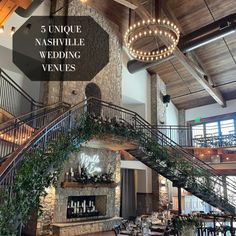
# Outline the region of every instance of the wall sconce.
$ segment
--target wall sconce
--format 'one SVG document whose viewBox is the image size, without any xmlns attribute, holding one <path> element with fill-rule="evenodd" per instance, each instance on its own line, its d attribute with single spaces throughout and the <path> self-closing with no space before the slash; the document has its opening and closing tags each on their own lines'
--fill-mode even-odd
<svg viewBox="0 0 236 236">
<path fill-rule="evenodd" d="M 170 95 L 166 94 L 168 95 L 164 95 L 163 98 L 163 103 L 167 105 L 165 106 L 168 106 L 168 102 L 169 104 L 171 98 Z"/>
<path fill-rule="evenodd" d="M 161 187 L 165 187 L 166 185 L 166 180 L 164 179 L 163 178 L 160 182 Z"/>
<path fill-rule="evenodd" d="M 15 33 L 16 29 L 17 28 L 13 27 L 12 26 L 10 34 L 12 37 L 14 33 Z"/>
</svg>

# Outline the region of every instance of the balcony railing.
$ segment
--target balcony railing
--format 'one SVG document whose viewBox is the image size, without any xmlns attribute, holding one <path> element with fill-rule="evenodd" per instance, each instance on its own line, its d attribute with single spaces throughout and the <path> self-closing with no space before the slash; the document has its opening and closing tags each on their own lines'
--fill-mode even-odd
<svg viewBox="0 0 236 236">
<path fill-rule="evenodd" d="M 168 137 L 173 140 L 180 145 L 184 147 L 229 147 L 236 146 L 236 135 L 234 130 L 234 126 L 230 127 L 228 125 L 226 129 L 233 130 L 227 134 L 222 134 L 218 132 L 216 133 L 212 133 L 210 129 L 205 129 L 197 127 L 191 126 L 172 126 L 164 125 L 162 126 L 153 126 L 153 129 L 157 129 L 163 133 Z"/>
</svg>

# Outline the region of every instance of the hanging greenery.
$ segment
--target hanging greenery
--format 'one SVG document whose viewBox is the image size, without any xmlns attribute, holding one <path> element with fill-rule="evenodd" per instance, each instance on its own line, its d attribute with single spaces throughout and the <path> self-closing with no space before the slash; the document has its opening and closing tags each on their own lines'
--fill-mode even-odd
<svg viewBox="0 0 236 236">
<path fill-rule="evenodd" d="M 195 184 L 199 191 L 205 191 L 196 183 L 197 178 L 201 178 L 207 181 L 210 177 L 209 172 L 205 171 L 194 171 L 190 163 L 184 161 L 180 158 L 176 157 L 174 150 L 169 149 L 161 146 L 156 138 L 146 135 L 140 130 L 136 130 L 129 124 L 123 121 L 117 120 L 116 118 L 110 119 L 106 119 L 86 114 L 77 121 L 78 127 L 67 133 L 48 143 L 46 151 L 42 148 L 34 147 L 24 154 L 24 160 L 18 169 L 15 178 L 14 184 L 12 187 L 13 197 L 9 199 L 9 193 L 6 193 L 3 203 L 0 204 L 0 235 L 7 236 L 16 236 L 16 226 L 20 220 L 24 224 L 28 221 L 30 216 L 37 208 L 41 213 L 40 199 L 46 196 L 45 189 L 51 185 L 56 183 L 63 164 L 69 153 L 78 150 L 79 144 L 91 139 L 94 136 L 102 137 L 107 134 L 110 134 L 136 141 L 140 148 L 150 157 L 146 160 L 146 164 L 162 173 L 171 173 L 177 177 L 185 183 L 191 184 Z M 111 181 L 109 176 L 98 176 L 91 182 L 102 181 Z M 83 183 L 89 180 L 85 179 L 78 179 Z"/>
<path fill-rule="evenodd" d="M 194 227 L 198 227 L 200 226 L 202 221 L 201 220 L 198 216 L 192 215 L 184 215 L 180 216 L 176 216 L 172 218 L 172 224 L 175 230 L 180 233 L 184 231 L 184 229 L 189 228 L 195 229 L 194 228 Z"/>
<path fill-rule="evenodd" d="M 24 154 L 24 160 L 19 168 L 15 177 L 15 180 L 11 190 L 13 194 L 11 198 L 9 198 L 9 192 L 3 193 L 5 196 L 4 200 L 0 205 L 0 235 L 5 236 L 13 236 L 17 235 L 17 228 L 20 222 L 24 224 L 28 221 L 33 212 L 38 210 L 40 215 L 42 212 L 42 207 L 40 204 L 40 200 L 47 195 L 45 189 L 55 184 L 64 162 L 69 153 L 79 149 L 75 143 L 75 141 L 78 136 L 83 140 L 83 134 L 79 134 L 79 130 L 73 130 L 72 132 L 62 135 L 55 140 L 48 143 L 46 152 L 41 148 L 35 147 Z M 88 137 L 86 133 L 86 140 Z"/>
</svg>

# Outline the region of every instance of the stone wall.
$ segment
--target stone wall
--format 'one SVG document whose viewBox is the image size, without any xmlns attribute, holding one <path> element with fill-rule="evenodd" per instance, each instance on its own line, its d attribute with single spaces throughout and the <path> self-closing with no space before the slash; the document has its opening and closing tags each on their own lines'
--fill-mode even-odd
<svg viewBox="0 0 236 236">
<path fill-rule="evenodd" d="M 43 212 L 42 216 L 38 219 L 37 226 L 37 231 L 36 235 L 41 236 L 47 236 L 52 235 L 52 224 L 54 216 L 55 198 L 56 197 L 55 192 L 55 188 L 53 187 L 49 187 L 51 188 L 46 189 L 47 195 L 42 201 L 41 205 L 43 206 Z"/>
<path fill-rule="evenodd" d="M 151 122 L 153 125 L 157 125 L 166 124 L 166 106 L 163 102 L 163 95 L 166 95 L 166 86 L 165 84 L 157 74 L 153 74 L 151 80 Z"/>
<path fill-rule="evenodd" d="M 153 74 L 151 80 L 151 123 L 154 125 L 161 125 L 166 124 L 166 106 L 163 102 L 163 95 L 166 95 L 166 87 L 164 83 L 161 79 L 157 74 Z M 155 172 L 153 170 L 152 175 L 152 186 L 153 194 L 151 199 L 152 203 L 152 211 L 156 211 L 167 208 L 168 200 L 168 191 L 167 187 L 160 183 L 163 181 L 165 181 L 164 177 L 163 177 L 159 175 Z"/>
<path fill-rule="evenodd" d="M 159 187 L 160 185 L 159 192 L 159 210 L 164 211 L 162 210 L 167 210 L 168 206 L 168 187 L 166 178 L 162 177 L 164 176 L 159 175 Z"/>
<path fill-rule="evenodd" d="M 78 0 L 74 0 L 70 2 L 68 9 L 68 15 L 73 16 L 91 16 L 109 35 L 109 62 L 95 77 L 91 82 L 95 83 L 100 87 L 102 95 L 102 100 L 108 101 L 118 105 L 121 104 L 121 75 L 122 71 L 121 52 L 122 48 L 116 30 L 117 27 L 114 27 L 114 23 L 111 22 L 100 13 L 85 4 L 83 4 Z M 70 104 L 76 104 L 81 101 L 85 99 L 85 87 L 90 82 L 72 81 L 65 81 L 63 82 L 53 81 L 44 83 L 44 103 L 49 104 L 55 103 L 59 101 L 61 96 L 61 100 Z M 57 8 L 59 9 L 62 4 L 63 4 L 63 0 L 59 0 Z"/>
<path fill-rule="evenodd" d="M 87 222 L 80 222 L 69 224 L 71 225 L 65 224 L 54 224 L 53 227 L 53 236 L 74 236 L 85 235 L 93 233 L 93 235 L 98 232 L 102 232 L 111 231 L 114 227 L 114 225 L 118 225 L 120 224 L 122 219 L 118 217 L 113 217 L 113 218 L 102 220 L 94 221 L 89 223 Z"/>
</svg>

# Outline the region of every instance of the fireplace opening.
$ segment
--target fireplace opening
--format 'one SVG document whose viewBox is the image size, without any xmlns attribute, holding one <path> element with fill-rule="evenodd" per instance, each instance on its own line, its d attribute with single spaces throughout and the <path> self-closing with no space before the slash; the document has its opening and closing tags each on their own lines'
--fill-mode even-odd
<svg viewBox="0 0 236 236">
<path fill-rule="evenodd" d="M 106 210 L 107 202 L 107 196 L 103 195 L 98 195 L 100 196 L 69 196 L 68 198 L 67 211 L 67 219 L 78 219 L 82 218 L 83 219 L 93 217 L 105 217 L 107 209 Z"/>
</svg>

